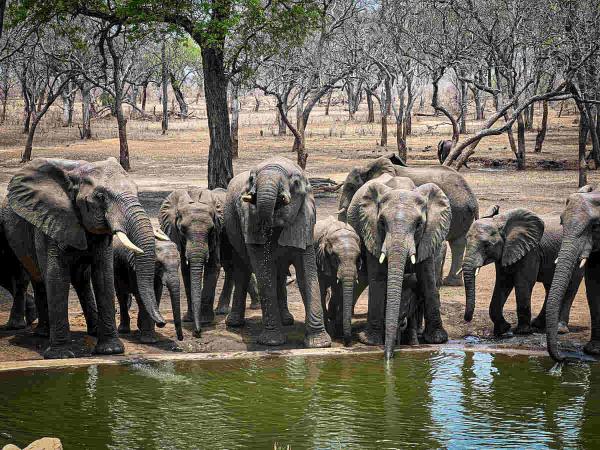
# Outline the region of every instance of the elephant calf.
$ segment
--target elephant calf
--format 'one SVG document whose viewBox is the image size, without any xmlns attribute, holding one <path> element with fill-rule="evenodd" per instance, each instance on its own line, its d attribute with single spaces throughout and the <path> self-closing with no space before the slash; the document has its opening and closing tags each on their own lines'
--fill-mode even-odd
<svg viewBox="0 0 600 450">
<path fill-rule="evenodd" d="M 158 341 L 154 329 L 154 323 L 140 302 L 133 252 L 125 247 L 119 240 L 114 240 L 113 245 L 114 253 L 115 289 L 120 308 L 120 323 L 117 331 L 122 334 L 130 332 L 130 325 L 129 308 L 131 304 L 131 295 L 135 295 L 138 305 L 138 326 L 141 336 L 141 343 L 153 343 Z M 180 306 L 180 288 L 179 271 L 180 257 L 176 244 L 170 241 L 156 240 L 156 259 L 154 279 L 152 281 L 158 306 L 161 300 L 163 285 L 168 288 L 171 299 L 173 316 L 178 340 L 183 340 Z"/>
<path fill-rule="evenodd" d="M 496 281 L 489 309 L 490 317 L 494 324 L 494 334 L 499 336 L 511 331 L 511 325 L 503 318 L 503 307 L 511 291 L 515 289 L 518 323 L 514 332 L 518 334 L 527 334 L 532 332 L 532 326 L 539 329 L 545 329 L 546 302 L 555 270 L 555 262 L 561 245 L 562 233 L 559 216 L 547 216 L 543 219 L 527 209 L 514 209 L 498 215 L 499 208 L 496 204 L 482 218 L 474 222 L 468 234 L 466 251 L 463 266 L 463 272 L 466 296 L 465 321 L 472 320 L 475 304 L 475 278 L 481 266 L 494 262 L 496 266 Z M 567 327 L 571 305 L 578 289 L 583 275 L 583 270 L 575 266 L 567 292 L 564 296 L 560 314 L 561 329 L 563 333 L 568 332 Z M 531 323 L 531 294 L 536 282 L 542 282 L 547 293 L 542 310 L 536 319 Z"/>
</svg>

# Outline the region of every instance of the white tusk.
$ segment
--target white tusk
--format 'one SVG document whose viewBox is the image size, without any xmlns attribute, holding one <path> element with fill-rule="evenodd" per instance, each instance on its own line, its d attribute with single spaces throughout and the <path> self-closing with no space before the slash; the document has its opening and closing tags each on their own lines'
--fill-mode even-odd
<svg viewBox="0 0 600 450">
<path fill-rule="evenodd" d="M 475 276 L 477 276 L 479 274 L 480 268 L 478 268 L 480 267 L 476 268 L 475 272 Z"/>
<path fill-rule="evenodd" d="M 122 231 L 117 231 L 115 234 L 120 240 L 126 248 L 139 255 L 144 254 L 143 250 L 138 247 L 132 243 L 125 233 L 121 232 Z"/>
<path fill-rule="evenodd" d="M 341 209 L 335 212 L 335 214 L 340 214 L 346 211 L 346 208 L 341 208 Z"/>
<path fill-rule="evenodd" d="M 411 262 L 413 265 L 416 264 L 416 257 L 414 253 L 410 258 Z"/>
<path fill-rule="evenodd" d="M 557 257 L 554 262 L 554 264 L 557 264 L 558 262 L 558 257 Z"/>
<path fill-rule="evenodd" d="M 579 268 L 583 268 L 585 265 L 587 261 L 587 258 L 583 258 L 580 263 Z"/>
<path fill-rule="evenodd" d="M 379 263 L 381 264 L 385 261 L 386 255 L 384 252 L 382 252 L 379 259 Z"/>
<path fill-rule="evenodd" d="M 162 230 L 158 229 L 154 229 L 154 236 L 159 240 L 163 241 L 167 241 L 171 240 L 169 238 Z"/>
<path fill-rule="evenodd" d="M 245 202 L 251 202 L 252 200 L 252 195 L 247 193 L 241 196 L 241 199 Z"/>
<path fill-rule="evenodd" d="M 460 275 L 462 273 L 463 269 L 462 267 L 457 271 L 456 275 Z"/>
<path fill-rule="evenodd" d="M 284 193 L 281 197 L 282 202 L 284 205 L 288 205 L 290 203 L 291 199 L 289 195 L 290 194 Z"/>
</svg>

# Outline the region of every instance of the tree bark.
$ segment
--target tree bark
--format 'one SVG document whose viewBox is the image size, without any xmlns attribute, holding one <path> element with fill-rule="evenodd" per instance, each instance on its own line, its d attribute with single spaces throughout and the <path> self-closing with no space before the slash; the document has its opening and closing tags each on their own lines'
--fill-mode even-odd
<svg viewBox="0 0 600 450">
<path fill-rule="evenodd" d="M 332 95 L 333 90 L 330 90 L 328 94 L 325 109 L 325 115 L 328 116 L 329 114 L 330 107 Z"/>
<path fill-rule="evenodd" d="M 281 136 L 285 136 L 287 132 L 287 128 L 285 122 L 282 117 L 279 111 L 279 109 L 276 109 L 276 119 L 278 126 L 278 135 Z M 287 109 L 287 106 L 284 106 L 284 109 Z"/>
<path fill-rule="evenodd" d="M 141 105 L 141 109 L 144 113 L 145 111 L 147 99 L 147 93 L 148 81 L 145 81 L 142 86 L 142 92 Z"/>
<path fill-rule="evenodd" d="M 6 64 L 3 71 L 2 88 L 2 112 L 0 118 L 0 124 L 4 123 L 6 119 L 6 112 L 8 99 L 9 89 L 9 79 L 8 68 Z M 0 4 L 4 0 L 0 0 Z"/>
<path fill-rule="evenodd" d="M 541 153 L 547 130 L 548 112 L 548 101 L 545 99 L 542 103 L 542 117 L 540 127 L 538 130 L 534 151 L 536 153 Z"/>
<path fill-rule="evenodd" d="M 596 168 L 600 167 L 600 144 L 599 137 L 597 131 L 597 126 L 595 118 L 595 114 L 592 106 L 588 103 L 585 104 L 585 109 L 587 116 L 587 122 L 590 136 L 591 136 L 592 145 L 591 158 L 594 160 Z"/>
<path fill-rule="evenodd" d="M 368 91 L 367 90 L 366 95 L 368 112 L 367 119 L 367 123 L 374 123 L 375 120 L 374 109 L 372 94 Z"/>
<path fill-rule="evenodd" d="M 82 96 L 82 124 L 81 139 L 88 140 L 86 139 L 91 139 L 91 88 L 89 84 L 84 81 L 80 87 L 81 92 Z"/>
<path fill-rule="evenodd" d="M 180 112 L 180 116 L 183 118 L 187 118 L 189 113 L 188 108 L 187 101 L 186 103 L 185 98 L 181 89 L 181 84 L 177 81 L 171 72 L 169 75 L 172 88 L 175 95 L 175 98 L 179 106 Z"/>
<path fill-rule="evenodd" d="M 40 119 L 34 118 L 30 126 L 27 134 L 27 138 L 24 151 L 22 157 L 21 162 L 31 161 L 32 151 L 32 146 L 36 129 Z"/>
<path fill-rule="evenodd" d="M 260 107 L 260 102 L 259 98 L 256 94 L 254 95 L 255 101 L 254 112 L 258 112 Z"/>
<path fill-rule="evenodd" d="M 587 185 L 587 174 L 586 151 L 587 138 L 589 129 L 587 118 L 584 108 L 580 106 L 580 121 L 578 143 L 578 187 L 582 187 Z"/>
<path fill-rule="evenodd" d="M 467 131 L 466 123 L 467 115 L 467 97 L 468 99 L 467 83 L 461 80 L 459 83 L 460 87 L 460 105 L 459 103 L 460 110 L 459 133 L 464 135 Z"/>
<path fill-rule="evenodd" d="M 403 128 L 403 124 L 402 120 L 397 120 L 396 125 L 396 133 L 397 147 L 398 153 L 400 157 L 403 161 L 407 161 L 407 152 L 406 141 L 404 137 Z"/>
<path fill-rule="evenodd" d="M 168 130 L 168 91 L 167 93 L 168 85 L 168 74 L 166 56 L 166 45 L 164 40 L 161 47 L 161 73 L 162 95 L 162 134 L 164 135 Z"/>
<path fill-rule="evenodd" d="M 524 116 L 525 112 L 518 113 L 517 122 L 518 139 L 517 154 L 516 153 L 517 160 L 517 170 L 525 170 L 525 120 Z"/>
<path fill-rule="evenodd" d="M 240 105 L 239 96 L 239 86 L 232 84 L 232 89 L 231 124 L 231 130 L 232 152 L 232 157 L 236 159 L 239 155 L 238 146 L 239 124 Z"/>
</svg>

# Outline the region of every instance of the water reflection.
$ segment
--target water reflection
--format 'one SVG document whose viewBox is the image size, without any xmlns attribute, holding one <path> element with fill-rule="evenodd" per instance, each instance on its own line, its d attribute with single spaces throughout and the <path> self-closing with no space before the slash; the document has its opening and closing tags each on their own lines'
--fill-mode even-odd
<svg viewBox="0 0 600 450">
<path fill-rule="evenodd" d="M 22 445 L 44 435 L 60 436 L 67 448 L 273 448 L 273 443 L 294 448 L 480 448 L 531 447 L 538 448 L 579 447 L 592 448 L 599 445 L 597 429 L 600 424 L 599 365 L 565 366 L 559 376 L 550 375 L 551 362 L 545 358 L 526 358 L 448 350 L 437 353 L 401 354 L 386 366 L 378 356 L 366 355 L 347 357 L 270 359 L 200 363 L 187 362 L 151 364 L 140 363 L 127 367 L 94 366 L 78 370 L 0 374 L 0 436 L 11 435 L 10 439 L 0 437 L 0 445 L 12 441 Z"/>
</svg>

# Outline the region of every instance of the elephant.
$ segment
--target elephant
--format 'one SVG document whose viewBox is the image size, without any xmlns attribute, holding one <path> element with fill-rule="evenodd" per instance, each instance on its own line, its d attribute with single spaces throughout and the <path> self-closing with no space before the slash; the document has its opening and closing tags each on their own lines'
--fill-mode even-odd
<svg viewBox="0 0 600 450">
<path fill-rule="evenodd" d="M 378 158 L 366 165 L 354 167 L 347 176 L 341 189 L 338 216 L 339 220 L 346 221 L 348 208 L 353 197 L 359 188 L 367 182 L 383 174 L 410 178 L 418 186 L 428 183 L 434 183 L 442 190 L 449 200 L 452 211 L 452 220 L 447 238 L 450 245 L 452 256 L 451 268 L 448 275 L 442 282 L 447 285 L 458 286 L 463 284 L 462 278 L 458 273 L 462 265 L 467 233 L 471 225 L 479 216 L 479 209 L 477 199 L 466 181 L 456 170 L 444 166 L 406 167 L 404 162 L 395 154 Z"/>
<path fill-rule="evenodd" d="M 424 303 L 425 328 L 423 336 L 426 343 L 444 343 L 449 338 L 443 327 L 440 312 L 439 288 L 437 282 L 436 259 L 451 226 L 452 213 L 449 199 L 436 184 L 426 183 L 417 187 L 410 178 L 384 175 L 365 183 L 354 195 L 348 209 L 348 222 L 357 231 L 365 248 L 369 289 L 367 329 L 358 336 L 361 342 L 370 345 L 385 344 L 385 359 L 392 358 L 399 323 L 408 317 L 409 309 L 407 303 L 402 301 L 403 281 L 408 258 L 408 268 L 417 275 L 417 289 Z"/>
<path fill-rule="evenodd" d="M 316 222 L 314 230 L 314 239 L 313 243 L 315 251 L 322 306 L 324 313 L 326 310 L 326 322 L 331 322 L 327 328 L 330 335 L 336 335 L 343 334 L 344 344 L 347 346 L 351 345 L 351 323 L 355 294 L 355 285 L 358 281 L 362 261 L 360 237 L 351 226 L 332 217 Z M 329 303 L 329 309 L 326 308 L 327 289 L 331 289 L 331 299 Z"/>
<path fill-rule="evenodd" d="M 446 159 L 451 151 L 453 142 L 450 140 L 440 140 L 437 147 L 437 156 L 440 163 L 441 164 L 443 164 Z M 465 161 L 464 166 L 467 168 L 469 168 L 466 162 Z"/>
<path fill-rule="evenodd" d="M 43 317 L 40 305 L 47 309 L 50 342 L 44 353 L 44 358 L 65 358 L 75 356 L 70 348 L 68 305 L 69 286 L 73 283 L 82 304 L 89 328 L 91 311 L 85 309 L 85 305 L 97 304 L 97 342 L 93 351 L 98 354 L 116 354 L 124 352 L 123 343 L 119 340 L 115 321 L 112 238 L 114 234 L 135 253 L 136 274 L 142 303 L 153 321 L 161 328 L 166 324 L 157 307 L 153 286 L 155 260 L 154 233 L 149 217 L 139 202 L 137 186 L 114 158 L 93 162 L 38 158 L 23 166 L 9 181 L 4 224 L 7 241 L 33 282 L 38 312 Z"/>
<path fill-rule="evenodd" d="M 115 290 L 120 309 L 120 323 L 118 329 L 119 334 L 131 333 L 130 325 L 129 308 L 131 304 L 131 295 L 135 296 L 138 304 L 138 327 L 141 336 L 140 340 L 144 343 L 153 343 L 159 341 L 154 331 L 154 323 L 141 305 L 135 267 L 135 256 L 133 252 L 125 247 L 120 241 L 113 241 L 115 280 Z M 163 241 L 155 239 L 156 257 L 155 273 L 153 282 L 156 300 L 159 306 L 162 295 L 163 287 L 167 287 L 170 295 L 174 322 L 178 340 L 183 340 L 180 305 L 180 281 L 179 277 L 180 263 L 180 256 L 176 244 L 170 241 Z"/>
<path fill-rule="evenodd" d="M 246 292 L 252 271 L 256 274 L 258 292 L 262 308 L 263 330 L 257 341 L 265 345 L 282 345 L 285 341 L 281 325 L 293 323 L 293 318 L 287 309 L 285 294 L 286 275 L 290 265 L 294 266 L 300 291 L 306 311 L 304 345 L 310 348 L 331 346 L 331 338 L 325 331 L 322 306 L 319 297 L 319 288 L 313 241 L 313 236 L 316 213 L 312 188 L 302 169 L 295 163 L 284 157 L 272 157 L 233 178 L 229 184 L 224 210 L 225 229 L 235 255 L 234 274 L 235 288 L 231 310 L 225 322 L 230 326 L 241 326 L 244 322 Z"/>
<path fill-rule="evenodd" d="M 553 278 L 548 296 L 546 312 L 546 327 L 547 349 L 551 357 L 557 361 L 561 361 L 565 358 L 560 354 L 557 335 L 562 301 L 570 286 L 574 270 L 578 267 L 584 270 L 584 276 L 588 306 L 590 310 L 591 322 L 591 340 L 583 347 L 586 353 L 596 355 L 600 354 L 600 192 L 588 185 L 583 187 L 577 192 L 569 195 L 564 209 L 560 217 L 563 230 L 561 244 L 557 259 Z"/>
<path fill-rule="evenodd" d="M 494 324 L 494 334 L 500 336 L 511 331 L 511 325 L 503 318 L 503 307 L 511 291 L 515 289 L 518 323 L 514 333 L 519 334 L 530 334 L 533 328 L 545 329 L 546 302 L 555 270 L 555 263 L 561 243 L 561 231 L 558 217 L 551 215 L 541 217 L 526 209 L 521 208 L 509 210 L 500 215 L 498 205 L 494 205 L 478 220 L 472 224 L 467 237 L 467 244 L 463 266 L 463 273 L 466 297 L 465 321 L 472 321 L 475 305 L 475 279 L 480 267 L 495 262 L 496 281 L 489 309 L 490 317 Z M 569 331 L 567 327 L 571 305 L 579 287 L 583 274 L 581 269 L 576 268 L 571 275 L 571 281 L 563 301 L 560 313 L 560 326 L 563 333 Z M 531 295 L 536 281 L 543 283 L 546 293 L 544 305 L 539 315 L 531 323 Z"/>
<path fill-rule="evenodd" d="M 165 199 L 160 208 L 159 219 L 161 228 L 176 245 L 181 257 L 181 268 L 187 300 L 187 311 L 183 321 L 194 321 L 194 335 L 199 338 L 202 324 L 211 324 L 214 320 L 213 304 L 220 267 L 220 243 L 223 231 L 223 202 L 226 190 L 220 189 L 212 190 L 196 188 L 188 190 L 175 190 Z"/>
</svg>

